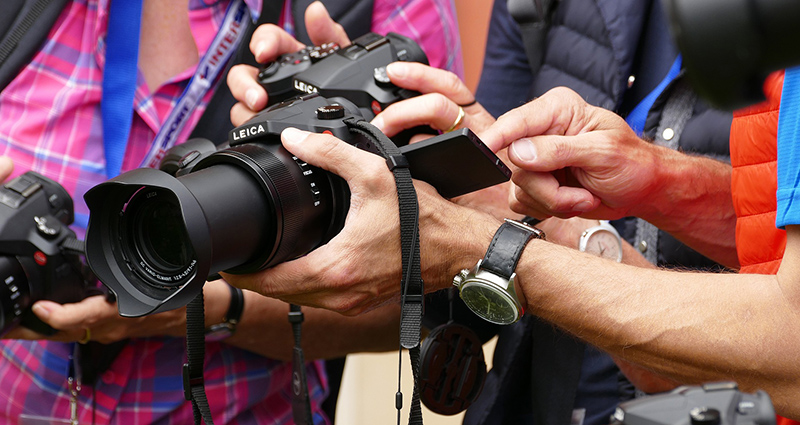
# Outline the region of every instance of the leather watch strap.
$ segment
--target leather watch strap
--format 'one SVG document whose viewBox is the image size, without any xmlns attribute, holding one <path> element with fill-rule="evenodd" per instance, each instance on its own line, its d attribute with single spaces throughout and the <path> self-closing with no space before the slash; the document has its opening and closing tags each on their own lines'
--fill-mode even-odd
<svg viewBox="0 0 800 425">
<path fill-rule="evenodd" d="M 498 275 L 508 278 L 513 274 L 523 250 L 529 241 L 534 238 L 544 238 L 544 233 L 537 229 L 517 221 L 506 219 L 495 234 L 482 263 L 481 268 L 492 272 Z"/>
<path fill-rule="evenodd" d="M 230 324 L 238 324 L 242 316 L 244 305 L 244 295 L 242 290 L 232 285 L 229 285 L 231 294 L 231 298 L 228 310 L 225 315 L 223 321 Z"/>
<path fill-rule="evenodd" d="M 229 284 L 230 294 L 230 301 L 228 309 L 221 323 L 215 324 L 206 329 L 205 335 L 206 341 L 220 341 L 229 337 L 234 333 L 243 313 L 244 307 L 244 295 L 242 290 Z"/>
</svg>

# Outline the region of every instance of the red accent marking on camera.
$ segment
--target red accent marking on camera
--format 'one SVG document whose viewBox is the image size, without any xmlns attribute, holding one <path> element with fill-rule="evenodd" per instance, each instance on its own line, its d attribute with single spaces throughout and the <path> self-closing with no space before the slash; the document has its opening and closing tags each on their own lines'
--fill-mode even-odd
<svg viewBox="0 0 800 425">
<path fill-rule="evenodd" d="M 324 134 L 333 135 L 332 131 L 330 130 L 326 130 L 322 132 Z"/>
<path fill-rule="evenodd" d="M 371 104 L 371 108 L 373 113 L 377 115 L 377 114 L 381 112 L 382 110 L 381 106 L 377 101 L 373 100 Z"/>
<path fill-rule="evenodd" d="M 46 255 L 42 252 L 38 251 L 34 253 L 33 257 L 35 261 L 38 265 L 43 266 L 47 263 L 47 259 Z"/>
</svg>

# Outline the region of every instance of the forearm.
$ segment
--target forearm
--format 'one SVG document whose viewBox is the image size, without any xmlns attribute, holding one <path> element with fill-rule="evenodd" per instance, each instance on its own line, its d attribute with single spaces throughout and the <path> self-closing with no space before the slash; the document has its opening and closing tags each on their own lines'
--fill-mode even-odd
<svg viewBox="0 0 800 425">
<path fill-rule="evenodd" d="M 800 324 L 794 304 L 775 276 L 686 273 L 638 268 L 617 264 L 534 239 L 525 250 L 517 274 L 525 278 L 521 283 L 529 311 L 613 354 L 680 382 L 697 383 L 726 379 L 736 381 L 746 390 L 764 389 L 768 391 L 785 413 L 799 411 L 790 409 L 788 399 L 799 396 L 793 385 L 800 376 L 796 345 L 790 336 L 800 331 Z"/>
<path fill-rule="evenodd" d="M 663 148 L 653 147 L 659 150 L 658 165 L 655 169 L 653 181 L 659 182 L 645 202 L 641 204 L 633 214 L 650 222 L 707 257 L 733 269 L 738 269 L 738 258 L 736 254 L 735 239 L 736 217 L 732 202 L 731 187 L 731 165 L 704 157 L 688 155 Z"/>
<path fill-rule="evenodd" d="M 304 321 L 302 325 L 302 346 L 306 360 L 340 357 L 350 353 L 387 351 L 397 348 L 399 333 L 399 306 L 389 305 L 352 318 L 327 310 L 303 306 Z M 287 361 L 291 360 L 294 341 L 291 325 L 288 320 L 289 305 L 279 300 L 265 297 L 250 291 L 245 291 L 245 308 L 243 316 L 234 335 L 227 339 L 226 343 L 257 353 L 266 357 Z"/>
</svg>

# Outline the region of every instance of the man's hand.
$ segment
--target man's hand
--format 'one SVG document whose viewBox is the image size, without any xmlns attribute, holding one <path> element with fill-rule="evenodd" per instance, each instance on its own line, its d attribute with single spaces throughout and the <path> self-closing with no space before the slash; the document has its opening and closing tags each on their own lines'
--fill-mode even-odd
<svg viewBox="0 0 800 425">
<path fill-rule="evenodd" d="M 227 83 L 235 99 L 239 101 L 231 110 L 231 121 L 236 126 L 240 125 L 253 116 L 267 105 L 268 98 L 266 92 L 257 81 L 258 69 L 248 65 L 237 65 L 232 67 L 227 77 Z M 250 48 L 259 64 L 272 61 L 283 54 L 296 52 L 306 47 L 281 28 L 273 24 L 265 24 L 256 29 L 250 42 Z M 350 41 L 342 26 L 331 19 L 322 3 L 317 1 L 313 3 L 306 9 L 305 18 L 307 29 L 312 42 L 316 45 L 332 42 L 337 43 L 341 46 L 349 45 Z"/>
<path fill-rule="evenodd" d="M 514 173 L 512 180 L 516 186 L 512 194 L 511 206 L 514 211 L 538 218 L 553 216 L 564 218 L 579 215 L 596 218 L 613 219 L 642 213 L 637 209 L 646 206 L 645 200 L 652 197 L 659 187 L 655 172 L 662 157 L 674 153 L 639 139 L 621 117 L 611 112 L 589 105 L 577 94 L 567 88 L 555 88 L 541 97 L 503 115 L 486 131 L 479 136 L 495 153 L 507 147 L 509 160 L 520 169 Z"/>
<path fill-rule="evenodd" d="M 420 92 L 422 95 L 392 104 L 374 118 L 372 122 L 386 134 L 391 137 L 403 130 L 421 125 L 429 125 L 434 129 L 445 131 L 457 128 L 469 128 L 477 133 L 487 128 L 494 122 L 494 118 L 475 100 L 474 96 L 458 76 L 451 72 L 415 62 L 395 62 L 387 66 L 387 73 L 393 84 L 403 88 Z M 460 105 L 465 113 L 460 122 L 453 128 L 458 120 Z"/>
<path fill-rule="evenodd" d="M 399 299 L 401 271 L 399 214 L 395 180 L 382 158 L 326 134 L 316 134 L 290 128 L 283 131 L 281 136 L 285 148 L 304 161 L 332 172 L 347 180 L 351 193 L 350 206 L 343 229 L 326 244 L 299 258 L 250 275 L 223 275 L 233 285 L 292 303 L 324 308 L 350 315 L 358 314 Z M 440 197 L 430 185 L 415 180 L 415 187 L 419 200 L 420 239 L 422 271 L 427 292 L 452 285 L 452 278 L 464 265 L 472 263 L 484 252 L 498 221 L 470 209 L 461 207 Z M 467 227 L 475 235 L 465 238 L 463 233 Z M 454 244 L 470 244 L 472 249 L 454 246 Z M 489 221 L 487 226 L 479 226 L 478 221 Z"/>
<path fill-rule="evenodd" d="M 116 304 L 107 302 L 104 296 L 98 295 L 89 297 L 77 303 L 59 304 L 52 301 L 37 301 L 32 307 L 33 312 L 40 319 L 58 331 L 54 335 L 48 336 L 40 334 L 22 326 L 17 326 L 3 337 L 9 339 L 51 340 L 65 342 L 84 341 L 87 336 L 92 340 L 108 344 L 128 338 L 161 335 L 182 336 L 185 323 L 185 310 L 176 310 L 164 313 L 136 318 L 125 318 L 118 315 Z"/>
<path fill-rule="evenodd" d="M 75 303 L 60 304 L 47 300 L 40 300 L 33 304 L 32 311 L 40 319 L 58 332 L 49 336 L 37 333 L 23 326 L 17 326 L 2 337 L 8 339 L 48 340 L 66 342 L 82 341 L 87 337 L 91 340 L 107 344 L 126 339 L 159 336 L 172 336 L 176 337 L 185 335 L 186 325 L 186 309 L 182 308 L 161 313 L 134 318 L 127 318 L 119 315 L 116 303 L 108 302 L 105 296 L 95 295 Z M 206 326 L 221 322 L 230 302 L 228 285 L 223 281 L 206 282 L 204 287 Z"/>
<path fill-rule="evenodd" d="M 387 67 L 387 73 L 394 85 L 422 93 L 422 95 L 392 104 L 374 118 L 372 124 L 382 130 L 389 138 L 403 130 L 422 125 L 428 125 L 435 129 L 443 131 L 459 128 L 468 128 L 477 133 L 490 127 L 495 120 L 480 104 L 475 102 L 474 95 L 456 75 L 448 71 L 413 62 L 394 62 Z M 489 213 L 498 218 L 518 217 L 507 205 L 511 183 L 497 185 L 452 199 L 455 203 Z M 508 160 L 504 151 L 497 155 L 508 165 Z M 464 114 L 460 121 L 458 119 L 460 112 L 460 107 Z M 411 140 L 418 141 L 420 136 Z"/>
</svg>

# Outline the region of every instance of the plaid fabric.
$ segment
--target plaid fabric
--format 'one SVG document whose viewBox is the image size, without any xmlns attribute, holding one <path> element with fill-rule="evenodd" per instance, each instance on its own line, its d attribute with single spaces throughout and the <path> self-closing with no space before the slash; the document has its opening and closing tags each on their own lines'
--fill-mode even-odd
<svg viewBox="0 0 800 425">
<path fill-rule="evenodd" d="M 41 50 L 32 61 L 0 94 L 0 153 L 15 160 L 15 176 L 31 169 L 58 181 L 74 196 L 76 215 L 75 230 L 81 235 L 89 214 L 82 197 L 88 189 L 106 180 L 102 138 L 100 104 L 108 0 L 74 0 L 65 8 Z M 187 424 L 193 422 L 192 407 L 183 397 L 181 367 L 185 360 L 185 343 L 182 338 L 159 337 L 132 340 L 94 385 L 80 390 L 78 415 L 81 423 L 112 424 Z M 206 349 L 205 380 L 212 413 L 216 424 L 291 424 L 291 365 L 220 343 L 208 343 Z M 69 419 L 69 395 L 66 382 L 74 344 L 39 341 L 3 341 L 0 345 L 0 378 L 0 424 L 17 423 L 21 415 Z M 434 65 L 462 74 L 461 54 L 453 0 L 416 0 L 402 1 L 376 0 L 372 28 L 381 34 L 391 30 L 418 39 Z M 140 74 L 135 95 L 135 111 L 122 172 L 138 167 L 156 133 L 193 74 L 194 68 L 186 70 L 151 93 Z M 204 54 L 217 31 L 228 6 L 228 0 L 190 0 L 190 22 L 200 54 Z M 326 395 L 327 384 L 321 362 L 309 362 L 307 369 L 310 395 L 316 423 L 329 423 L 318 406 Z M 210 92 L 193 112 L 178 141 L 184 142 L 205 108 Z M 253 10 L 261 7 L 259 0 L 246 0 Z"/>
</svg>

